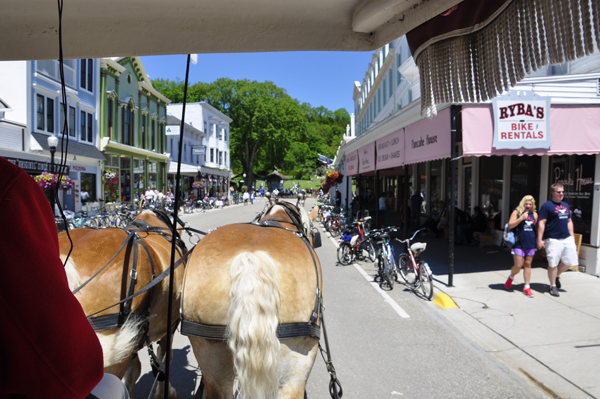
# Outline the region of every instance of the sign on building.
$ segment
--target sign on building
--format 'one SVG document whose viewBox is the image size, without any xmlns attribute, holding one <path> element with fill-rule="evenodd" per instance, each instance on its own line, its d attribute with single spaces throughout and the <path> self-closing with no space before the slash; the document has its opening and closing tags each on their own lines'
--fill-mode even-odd
<svg viewBox="0 0 600 399">
<path fill-rule="evenodd" d="M 530 149 L 541 148 L 548 149 L 551 145 L 549 122 L 551 101 L 549 97 L 539 96 L 530 91 L 511 91 L 506 95 L 496 98 L 492 101 L 494 114 L 494 128 L 493 147 L 497 149 L 518 149 L 523 148 Z"/>
</svg>

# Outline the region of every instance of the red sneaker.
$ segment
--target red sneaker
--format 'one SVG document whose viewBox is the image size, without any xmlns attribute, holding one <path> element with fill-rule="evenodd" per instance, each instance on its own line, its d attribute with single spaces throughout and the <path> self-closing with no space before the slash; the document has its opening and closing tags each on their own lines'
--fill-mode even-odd
<svg viewBox="0 0 600 399">
<path fill-rule="evenodd" d="M 528 289 L 524 289 L 523 292 L 527 297 L 531 298 L 535 297 L 534 296 L 530 288 L 526 288 Z"/>
<path fill-rule="evenodd" d="M 512 279 L 509 277 L 506 282 L 505 285 L 505 287 L 507 290 L 511 288 L 512 286 L 513 279 Z"/>
</svg>

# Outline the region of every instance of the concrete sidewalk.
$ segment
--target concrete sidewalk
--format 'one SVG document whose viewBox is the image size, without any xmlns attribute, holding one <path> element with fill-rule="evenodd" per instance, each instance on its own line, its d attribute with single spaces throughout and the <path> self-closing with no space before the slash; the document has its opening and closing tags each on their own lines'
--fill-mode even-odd
<svg viewBox="0 0 600 399">
<path fill-rule="evenodd" d="M 600 398 L 600 278 L 573 271 L 564 272 L 561 276 L 562 289 L 558 298 L 548 294 L 549 286 L 545 262 L 534 261 L 531 282 L 531 287 L 535 297 L 529 298 L 523 294 L 523 272 L 516 276 L 510 291 L 503 287 L 512 267 L 512 254 L 497 248 L 480 248 L 476 246 L 455 246 L 455 269 L 452 288 L 448 286 L 449 244 L 442 238 L 433 238 L 430 233 L 427 237 L 419 236 L 415 241 L 428 242 L 427 250 L 422 254 L 422 259 L 428 262 L 434 274 L 436 293 L 444 292 L 454 300 L 458 308 L 443 309 L 433 304 L 457 329 L 501 360 L 551 397 L 570 398 Z"/>
</svg>

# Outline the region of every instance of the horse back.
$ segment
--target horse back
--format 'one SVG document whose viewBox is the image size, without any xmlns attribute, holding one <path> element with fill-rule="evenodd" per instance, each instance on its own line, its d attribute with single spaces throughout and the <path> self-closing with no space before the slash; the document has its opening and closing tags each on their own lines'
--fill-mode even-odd
<svg viewBox="0 0 600 399">
<path fill-rule="evenodd" d="M 184 288 L 183 300 L 184 318 L 207 324 L 226 324 L 230 285 L 230 269 L 233 261 L 241 254 L 262 252 L 275 262 L 278 271 L 280 296 L 279 323 L 308 322 L 315 303 L 317 284 L 317 272 L 320 286 L 321 278 L 320 265 L 316 256 L 311 255 L 312 250 L 301 238 L 289 231 L 273 227 L 262 227 L 250 224 L 232 224 L 217 229 L 209 234 L 198 243 L 188 263 Z"/>
</svg>

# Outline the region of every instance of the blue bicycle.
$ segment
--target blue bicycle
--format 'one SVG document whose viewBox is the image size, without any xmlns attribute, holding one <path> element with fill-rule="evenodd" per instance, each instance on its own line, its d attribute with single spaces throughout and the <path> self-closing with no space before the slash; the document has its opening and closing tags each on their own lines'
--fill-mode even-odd
<svg viewBox="0 0 600 399">
<path fill-rule="evenodd" d="M 376 231 L 377 235 L 376 239 L 378 244 L 380 244 L 380 250 L 378 256 L 378 276 L 381 286 L 387 285 L 391 291 L 394 285 L 394 282 L 398 280 L 398 270 L 395 253 L 390 241 L 390 232 L 398 231 L 396 227 L 388 227 Z"/>
</svg>

